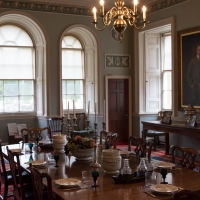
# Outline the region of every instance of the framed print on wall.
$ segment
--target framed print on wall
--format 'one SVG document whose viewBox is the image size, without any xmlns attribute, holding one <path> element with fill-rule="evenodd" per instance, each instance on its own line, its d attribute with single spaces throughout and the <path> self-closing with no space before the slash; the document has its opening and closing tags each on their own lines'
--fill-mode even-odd
<svg viewBox="0 0 200 200">
<path fill-rule="evenodd" d="M 130 55 L 126 54 L 105 54 L 105 67 L 114 68 L 131 68 L 131 59 Z"/>
<path fill-rule="evenodd" d="M 178 75 L 179 79 L 178 94 L 179 110 L 181 110 L 185 107 L 186 107 L 190 104 L 196 108 L 200 108 L 200 26 L 196 27 L 179 31 L 178 31 L 177 35 L 178 41 L 178 60 L 179 70 Z"/>
</svg>

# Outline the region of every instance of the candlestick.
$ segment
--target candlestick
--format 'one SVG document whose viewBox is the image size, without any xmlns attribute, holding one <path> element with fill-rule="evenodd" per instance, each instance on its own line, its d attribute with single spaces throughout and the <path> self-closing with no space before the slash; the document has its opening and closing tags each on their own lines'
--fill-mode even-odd
<svg viewBox="0 0 200 200">
<path fill-rule="evenodd" d="M 94 122 L 94 127 L 95 131 L 94 129 L 94 134 L 93 138 L 95 143 L 94 148 L 94 160 L 90 165 L 93 169 L 92 174 L 94 182 L 94 184 L 95 185 L 91 186 L 95 188 L 95 191 L 97 186 L 98 188 L 97 182 L 96 184 L 97 180 L 97 179 L 99 175 L 98 169 L 102 166 L 97 162 L 96 156 L 97 142 L 98 135 L 97 126 L 99 124 L 95 123 Z M 96 104 L 95 102 L 95 106 L 96 108 Z"/>
<path fill-rule="evenodd" d="M 73 114 L 74 118 L 76 118 L 75 113 L 75 104 L 73 99 Z"/>
<path fill-rule="evenodd" d="M 96 110 L 96 101 L 95 103 L 95 123 L 97 123 L 97 122 L 96 119 L 97 121 Z"/>
<path fill-rule="evenodd" d="M 68 119 L 70 119 L 70 115 L 69 108 L 69 100 L 68 102 Z"/>
<path fill-rule="evenodd" d="M 89 121 L 90 113 L 90 100 L 88 103 L 88 119 Z"/>
<path fill-rule="evenodd" d="M 105 101 L 104 99 L 104 104 L 103 117 L 103 122 L 107 121 L 106 120 L 105 111 Z"/>
</svg>

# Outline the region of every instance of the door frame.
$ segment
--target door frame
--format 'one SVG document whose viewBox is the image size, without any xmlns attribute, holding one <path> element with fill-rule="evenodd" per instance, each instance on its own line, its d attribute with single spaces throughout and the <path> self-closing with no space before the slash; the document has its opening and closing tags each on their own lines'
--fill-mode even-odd
<svg viewBox="0 0 200 200">
<path fill-rule="evenodd" d="M 131 93 L 132 89 L 132 80 L 131 76 L 125 76 L 115 75 L 117 76 L 113 75 L 112 76 L 110 75 L 106 75 L 105 78 L 105 97 L 106 105 L 108 105 L 108 80 L 111 79 L 128 79 L 128 83 L 129 89 L 128 93 L 129 95 L 129 111 L 128 115 L 129 117 L 128 116 L 129 124 L 129 136 L 133 135 L 132 134 L 132 91 Z M 109 126 L 108 122 L 109 124 L 108 118 L 106 118 L 106 130 L 107 132 Z M 108 106 L 106 106 L 106 112 L 108 115 Z"/>
</svg>

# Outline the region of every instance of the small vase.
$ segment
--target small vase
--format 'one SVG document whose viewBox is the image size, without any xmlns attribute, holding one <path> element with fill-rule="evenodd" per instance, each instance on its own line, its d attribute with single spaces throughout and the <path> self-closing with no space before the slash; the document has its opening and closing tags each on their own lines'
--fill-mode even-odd
<svg viewBox="0 0 200 200">
<path fill-rule="evenodd" d="M 128 175 L 132 174 L 132 170 L 129 165 L 129 159 L 123 159 L 124 164 L 122 169 L 121 170 L 121 175 Z"/>
<path fill-rule="evenodd" d="M 137 175 L 140 176 L 145 176 L 146 170 L 147 172 L 147 167 L 145 163 L 145 158 L 140 158 L 140 162 L 139 167 L 138 165 L 136 172 L 137 170 Z"/>
</svg>

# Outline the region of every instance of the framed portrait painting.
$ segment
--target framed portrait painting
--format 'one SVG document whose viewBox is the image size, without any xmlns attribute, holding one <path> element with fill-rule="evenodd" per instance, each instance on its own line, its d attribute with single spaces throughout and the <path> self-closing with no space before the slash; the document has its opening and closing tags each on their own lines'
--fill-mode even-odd
<svg viewBox="0 0 200 200">
<path fill-rule="evenodd" d="M 188 106 L 190 104 L 196 108 L 200 108 L 200 26 L 180 31 L 177 32 L 178 46 L 178 60 L 179 70 L 178 75 L 179 79 L 178 84 L 179 82 L 178 91 L 179 89 L 178 95 L 179 101 L 179 110 L 183 110 L 183 108 Z"/>
</svg>

